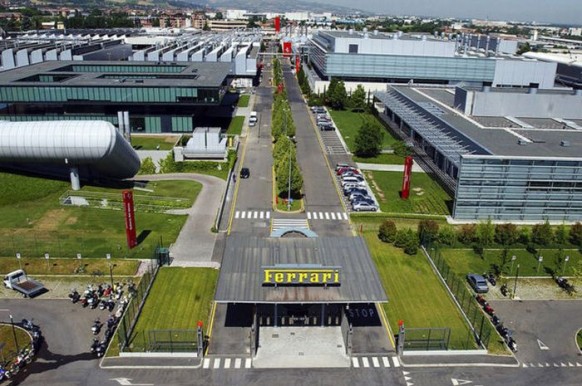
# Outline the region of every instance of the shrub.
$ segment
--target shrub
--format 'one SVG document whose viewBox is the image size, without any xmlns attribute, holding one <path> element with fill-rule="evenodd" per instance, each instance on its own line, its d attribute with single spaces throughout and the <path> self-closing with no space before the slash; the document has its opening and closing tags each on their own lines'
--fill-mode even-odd
<svg viewBox="0 0 582 386">
<path fill-rule="evenodd" d="M 439 230 L 439 226 L 437 222 L 433 220 L 421 220 L 418 224 L 417 230 L 419 237 L 421 241 L 429 243 L 434 240 L 436 240 L 438 235 Z"/>
<path fill-rule="evenodd" d="M 390 220 L 385 220 L 380 226 L 378 236 L 380 240 L 384 242 L 391 243 L 395 241 L 397 230 L 396 226 L 394 222 Z"/>
<path fill-rule="evenodd" d="M 569 235 L 569 239 L 572 244 L 578 246 L 582 246 L 582 223 L 578 222 L 577 222 L 570 228 Z"/>
<path fill-rule="evenodd" d="M 442 227 L 438 234 L 438 242 L 441 244 L 449 246 L 453 246 L 455 243 L 457 235 L 453 227 L 447 225 L 447 226 Z"/>
<path fill-rule="evenodd" d="M 138 173 L 139 174 L 155 174 L 156 172 L 156 167 L 151 157 L 147 157 L 142 161 L 140 169 Z"/>
<path fill-rule="evenodd" d="M 553 241 L 554 237 L 553 232 L 550 225 L 548 219 L 542 224 L 535 224 L 532 229 L 532 234 L 531 241 L 536 244 L 543 246 L 549 246 Z"/>
<path fill-rule="evenodd" d="M 497 224 L 495 227 L 495 233 L 494 238 L 496 242 L 502 245 L 506 246 L 514 244 L 518 240 L 519 236 L 516 225 L 509 223 L 505 224 Z"/>
<path fill-rule="evenodd" d="M 362 157 L 374 157 L 381 153 L 383 137 L 384 134 L 380 126 L 369 121 L 365 121 L 359 129 L 355 141 L 355 155 Z"/>
<path fill-rule="evenodd" d="M 466 225 L 462 225 L 460 230 L 458 234 L 458 239 L 461 243 L 465 245 L 469 245 L 475 241 L 476 235 L 476 225 L 472 224 L 464 224 Z"/>
</svg>

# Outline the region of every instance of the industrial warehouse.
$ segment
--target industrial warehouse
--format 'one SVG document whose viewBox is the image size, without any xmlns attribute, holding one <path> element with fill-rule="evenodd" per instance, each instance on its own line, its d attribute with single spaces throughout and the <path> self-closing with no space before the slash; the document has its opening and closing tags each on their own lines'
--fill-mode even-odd
<svg viewBox="0 0 582 386">
<path fill-rule="evenodd" d="M 383 119 L 404 139 L 413 146 L 418 155 L 431 166 L 435 174 L 454 196 L 453 220 L 461 222 L 490 220 L 497 221 L 537 222 L 547 220 L 555 222 L 573 222 L 582 220 L 582 160 L 580 156 L 582 141 L 582 114 L 579 107 L 582 103 L 582 92 L 578 90 L 554 90 L 457 87 L 453 88 L 397 86 L 388 86 L 388 91 L 376 93 Z"/>
</svg>

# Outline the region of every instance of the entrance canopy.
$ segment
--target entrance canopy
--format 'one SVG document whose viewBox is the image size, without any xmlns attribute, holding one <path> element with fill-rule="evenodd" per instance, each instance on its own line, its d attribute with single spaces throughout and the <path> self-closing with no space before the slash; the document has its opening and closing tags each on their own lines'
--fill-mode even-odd
<svg viewBox="0 0 582 386">
<path fill-rule="evenodd" d="M 227 240 L 215 300 L 224 303 L 360 303 L 387 302 L 387 298 L 364 240 L 359 237 L 278 238 L 262 238 L 245 235 L 231 235 Z"/>
</svg>

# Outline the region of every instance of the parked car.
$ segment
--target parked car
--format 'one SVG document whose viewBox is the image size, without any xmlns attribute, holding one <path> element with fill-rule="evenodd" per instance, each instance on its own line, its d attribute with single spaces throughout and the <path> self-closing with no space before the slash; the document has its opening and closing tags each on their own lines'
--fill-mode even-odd
<svg viewBox="0 0 582 386">
<path fill-rule="evenodd" d="M 361 199 L 371 199 L 371 198 L 367 192 L 356 191 L 352 191 L 348 196 L 349 201 L 353 202 L 354 200 Z"/>
<path fill-rule="evenodd" d="M 324 113 L 326 112 L 324 107 L 320 106 L 312 106 L 311 109 L 312 112 L 318 114 Z"/>
<path fill-rule="evenodd" d="M 471 273 L 467 275 L 467 281 L 468 281 L 470 285 L 476 293 L 487 293 L 488 291 L 488 287 L 486 279 L 481 275 Z"/>
<path fill-rule="evenodd" d="M 344 188 L 347 186 L 354 186 L 361 187 L 365 188 L 366 186 L 365 182 L 352 177 L 348 177 L 340 183 L 343 189 Z"/>
<path fill-rule="evenodd" d="M 376 205 L 373 199 L 369 197 L 356 196 L 352 201 L 352 205 L 364 203 L 363 204 L 373 205 L 371 206 L 376 206 Z"/>
<path fill-rule="evenodd" d="M 321 132 L 322 131 L 334 131 L 335 129 L 335 127 L 331 124 L 319 124 L 318 126 Z"/>
<path fill-rule="evenodd" d="M 348 182 L 346 183 L 342 183 L 342 189 L 344 189 L 344 190 L 353 188 L 366 189 L 365 183 L 363 182 Z"/>
<path fill-rule="evenodd" d="M 375 204 L 371 204 L 364 202 L 358 202 L 352 204 L 352 210 L 359 212 L 360 211 L 374 211 L 374 212 L 378 210 L 378 208 Z"/>
<path fill-rule="evenodd" d="M 343 168 L 350 167 L 352 167 L 349 164 L 345 163 L 337 163 L 335 168 L 336 172 Z"/>
<path fill-rule="evenodd" d="M 349 172 L 342 175 L 341 175 L 340 179 L 343 181 L 354 181 L 355 183 L 354 179 L 359 182 L 363 182 L 364 181 L 364 177 L 358 174 L 356 174 L 352 172 Z"/>
<path fill-rule="evenodd" d="M 368 190 L 362 187 L 354 186 L 356 187 L 351 187 L 344 189 L 344 194 L 345 196 L 349 196 L 350 194 L 355 193 L 368 194 Z"/>
<path fill-rule="evenodd" d="M 337 175 L 341 175 L 347 172 L 353 172 L 357 174 L 360 174 L 359 170 L 353 167 L 349 166 L 345 166 L 335 170 Z"/>
<path fill-rule="evenodd" d="M 245 167 L 242 167 L 240 173 L 240 178 L 245 179 L 249 178 L 250 176 L 250 172 L 249 168 Z"/>
</svg>

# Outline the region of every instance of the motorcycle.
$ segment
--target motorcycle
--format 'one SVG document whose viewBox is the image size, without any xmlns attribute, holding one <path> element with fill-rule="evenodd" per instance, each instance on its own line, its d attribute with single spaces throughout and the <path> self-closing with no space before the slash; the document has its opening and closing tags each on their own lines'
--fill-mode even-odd
<svg viewBox="0 0 582 386">
<path fill-rule="evenodd" d="M 99 309 L 102 310 L 106 310 L 104 309 L 108 308 L 108 300 L 106 299 L 102 299 L 99 303 Z"/>
<path fill-rule="evenodd" d="M 29 331 L 33 331 L 35 329 L 35 325 L 33 324 L 31 320 L 23 319 L 22 319 L 21 323 L 23 327 L 24 328 Z"/>
<path fill-rule="evenodd" d="M 10 379 L 12 375 L 10 371 L 3 368 L 5 367 L 1 366 L 0 367 L 0 381 L 2 381 L 5 379 Z"/>
<path fill-rule="evenodd" d="M 108 342 L 113 335 L 113 330 L 112 328 L 108 328 L 105 330 L 104 337 L 104 341 L 107 342 Z"/>
<path fill-rule="evenodd" d="M 497 315 L 493 315 L 491 319 L 492 322 L 494 326 L 496 326 L 500 324 L 501 322 L 501 320 Z"/>
<path fill-rule="evenodd" d="M 107 346 L 106 341 L 100 341 L 95 350 L 95 355 L 96 353 L 97 357 L 101 357 L 105 354 L 106 348 Z"/>
<path fill-rule="evenodd" d="M 98 347 L 100 343 L 98 338 L 93 338 L 93 339 L 92 343 L 90 347 L 90 351 L 91 353 L 95 353 L 96 352 Z"/>
<path fill-rule="evenodd" d="M 90 308 L 93 309 L 97 308 L 98 304 L 99 304 L 99 300 L 96 294 L 94 292 L 88 299 L 87 301 Z"/>
<path fill-rule="evenodd" d="M 80 299 L 81 296 L 80 295 L 76 289 L 73 289 L 69 294 L 68 296 L 70 299 L 72 303 L 77 303 Z"/>
<path fill-rule="evenodd" d="M 487 303 L 485 298 L 480 294 L 478 294 L 477 296 L 476 294 L 476 299 L 479 304 L 483 306 Z"/>
<path fill-rule="evenodd" d="M 114 328 L 117 323 L 118 319 L 113 315 L 110 315 L 110 316 L 107 321 L 107 328 L 110 329 Z"/>
<path fill-rule="evenodd" d="M 500 291 L 503 296 L 507 296 L 508 294 L 508 288 L 506 283 L 505 283 L 501 286 Z"/>
<path fill-rule="evenodd" d="M 492 286 L 495 286 L 496 284 L 496 279 L 493 273 L 484 273 L 483 275 L 489 282 Z"/>
<path fill-rule="evenodd" d="M 488 315 L 493 316 L 495 312 L 494 313 L 494 309 L 488 304 L 486 304 L 483 309 L 484 309 L 484 310 Z"/>
<path fill-rule="evenodd" d="M 100 330 L 101 330 L 102 324 L 99 319 L 98 317 L 94 322 L 91 328 L 93 334 L 95 335 L 99 334 Z"/>
<path fill-rule="evenodd" d="M 509 337 L 508 341 L 507 339 L 507 344 L 510 349 L 514 352 L 517 352 L 517 344 L 515 340 L 511 337 Z"/>
</svg>

